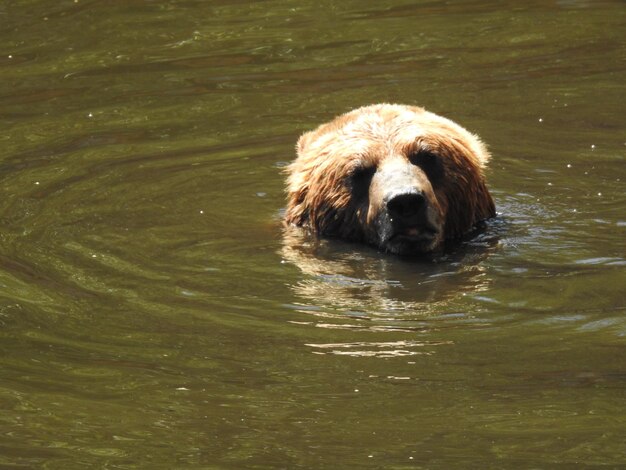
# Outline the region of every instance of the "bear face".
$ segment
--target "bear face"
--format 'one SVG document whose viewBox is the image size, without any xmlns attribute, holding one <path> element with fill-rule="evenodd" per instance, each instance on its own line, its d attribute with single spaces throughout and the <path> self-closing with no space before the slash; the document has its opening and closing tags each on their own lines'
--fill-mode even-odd
<svg viewBox="0 0 626 470">
<path fill-rule="evenodd" d="M 450 120 L 413 106 L 382 104 L 359 108 L 336 118 L 301 137 L 297 143 L 297 159 L 288 166 L 288 203 L 285 215 L 285 223 L 309 228 L 315 234 L 370 244 L 384 251 L 404 255 L 435 252 L 442 249 L 446 241 L 460 239 L 482 221 L 495 215 L 495 205 L 486 187 L 483 170 L 490 157 L 485 147 L 478 138 Z"/>
</svg>

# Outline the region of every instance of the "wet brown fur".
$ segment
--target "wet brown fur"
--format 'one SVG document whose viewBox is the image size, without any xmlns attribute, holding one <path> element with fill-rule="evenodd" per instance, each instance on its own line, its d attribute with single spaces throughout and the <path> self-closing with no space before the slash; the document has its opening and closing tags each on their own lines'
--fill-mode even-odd
<svg viewBox="0 0 626 470">
<path fill-rule="evenodd" d="M 407 158 L 411 153 L 422 148 L 437 155 L 443 167 L 443 181 L 436 186 L 425 183 L 425 188 L 443 222 L 443 235 L 439 245 L 448 240 L 461 238 L 480 222 L 495 215 L 495 206 L 486 186 L 483 172 L 490 155 L 478 137 L 449 120 L 414 106 L 379 104 L 360 108 L 340 116 L 301 136 L 297 145 L 297 159 L 288 166 L 288 201 L 285 217 L 285 223 L 307 227 L 316 234 L 337 237 L 349 240 L 373 243 L 372 222 L 377 215 L 378 189 L 368 196 L 367 204 L 359 204 L 354 198 L 348 177 L 356 167 L 379 168 L 387 158 Z"/>
</svg>

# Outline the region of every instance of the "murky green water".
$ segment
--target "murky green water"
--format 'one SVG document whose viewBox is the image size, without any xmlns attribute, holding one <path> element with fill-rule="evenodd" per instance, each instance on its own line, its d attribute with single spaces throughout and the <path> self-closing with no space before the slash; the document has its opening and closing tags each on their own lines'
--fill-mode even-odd
<svg viewBox="0 0 626 470">
<path fill-rule="evenodd" d="M 333 2 L 271 1 L 45 1 L 8 1 L 0 4 L 0 467 L 4 468 L 577 468 L 626 465 L 626 261 L 625 248 L 626 6 L 618 1 Z M 405 261 L 362 247 L 283 234 L 277 220 L 284 204 L 282 167 L 291 159 L 298 134 L 352 107 L 380 101 L 419 104 L 455 120 L 484 137 L 495 157 L 488 177 L 501 216 L 480 239 L 433 263 Z"/>
</svg>

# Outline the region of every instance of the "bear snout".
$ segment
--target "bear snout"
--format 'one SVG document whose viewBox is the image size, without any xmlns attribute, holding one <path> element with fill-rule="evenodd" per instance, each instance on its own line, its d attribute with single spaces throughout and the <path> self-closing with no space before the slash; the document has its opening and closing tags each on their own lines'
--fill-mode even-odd
<svg viewBox="0 0 626 470">
<path fill-rule="evenodd" d="M 412 226 L 423 225 L 425 217 L 425 209 L 426 201 L 422 192 L 415 190 L 393 194 L 386 198 L 386 205 L 390 219 L 401 225 L 412 227 Z"/>
<path fill-rule="evenodd" d="M 370 190 L 370 198 L 371 208 L 375 214 L 376 230 L 380 247 L 388 251 L 396 253 L 407 253 L 431 251 L 439 242 L 442 229 L 438 210 L 439 206 L 431 184 L 426 174 L 418 167 L 412 164 L 403 156 L 383 158 L 381 164 L 374 176 Z"/>
<path fill-rule="evenodd" d="M 433 250 L 440 244 L 442 227 L 433 203 L 423 192 L 416 188 L 411 188 L 395 192 L 386 197 L 378 218 L 378 230 L 379 245 L 387 251 L 399 254 L 406 254 L 428 252 Z"/>
</svg>

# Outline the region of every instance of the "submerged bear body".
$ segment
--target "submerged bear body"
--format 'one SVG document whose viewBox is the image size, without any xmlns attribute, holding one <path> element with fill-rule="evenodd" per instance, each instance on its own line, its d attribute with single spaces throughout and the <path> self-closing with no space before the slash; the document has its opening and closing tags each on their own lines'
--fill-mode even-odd
<svg viewBox="0 0 626 470">
<path fill-rule="evenodd" d="M 447 241 L 460 239 L 481 222 L 495 215 L 495 206 L 486 186 L 483 171 L 490 156 L 482 142 L 474 135 L 450 120 L 413 106 L 382 104 L 359 108 L 336 118 L 301 137 L 297 145 L 297 159 L 288 166 L 288 203 L 285 215 L 286 223 L 309 228 L 314 234 L 370 244 L 390 253 L 408 255 L 440 251 Z"/>
</svg>

